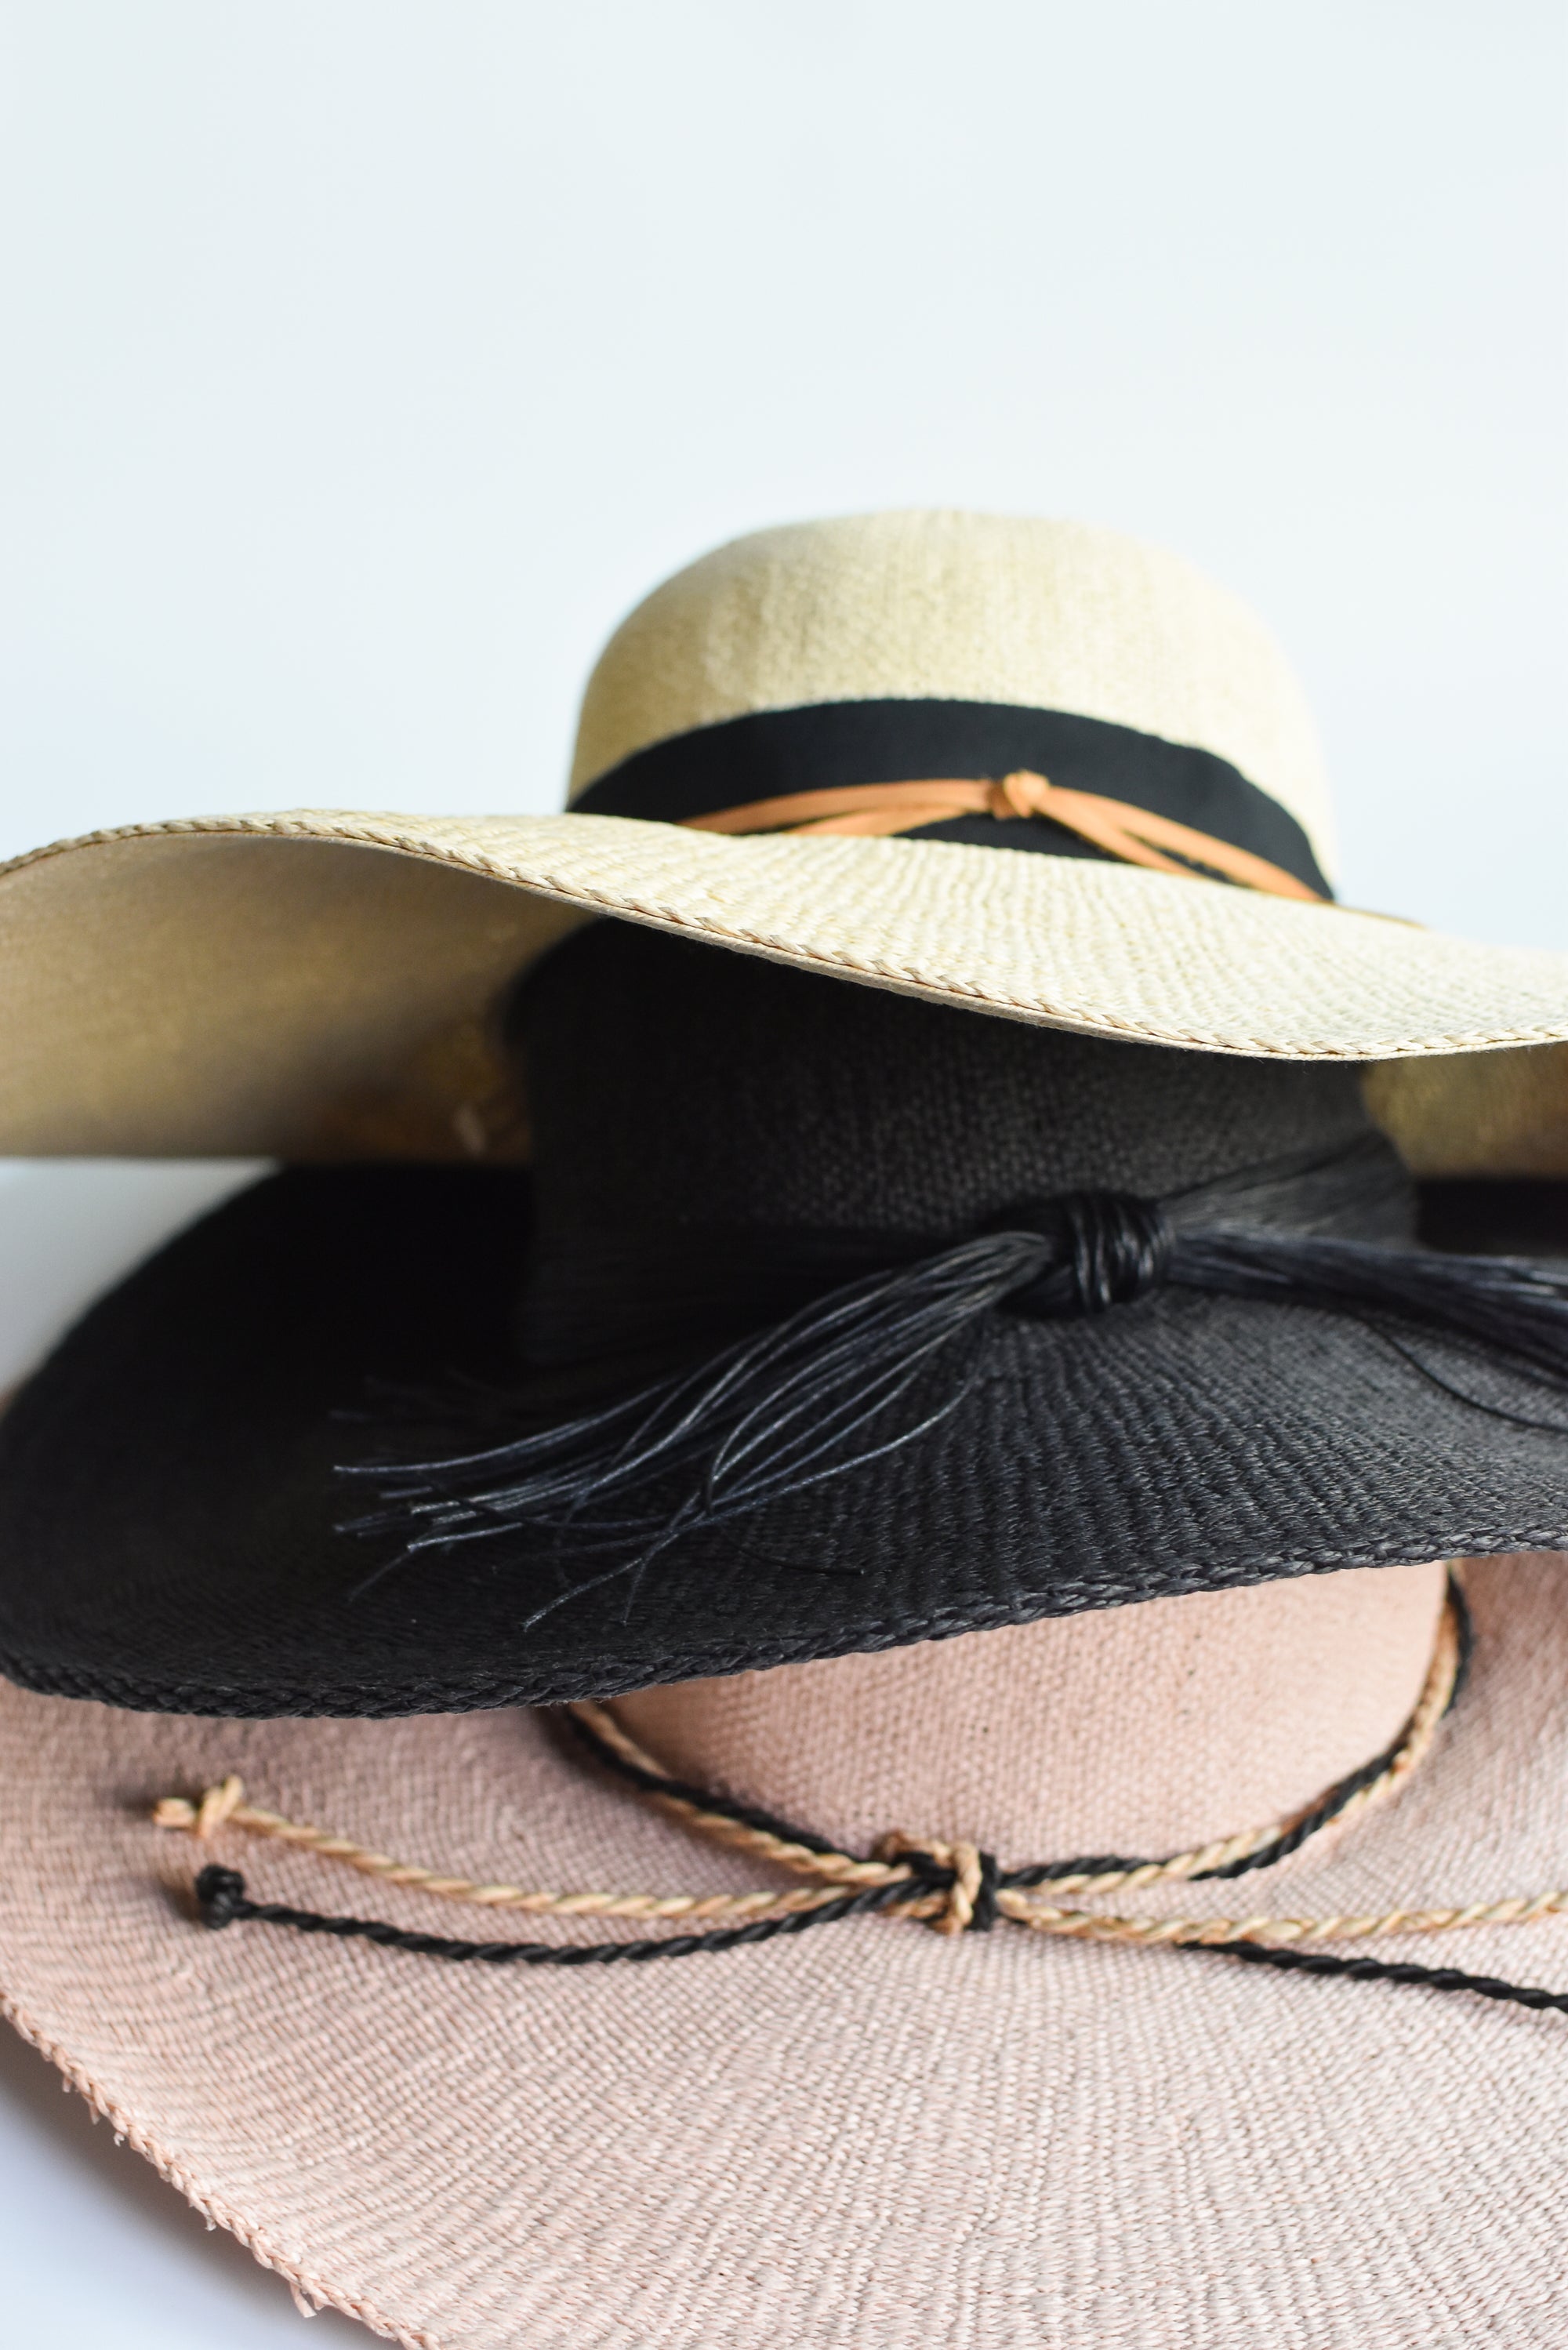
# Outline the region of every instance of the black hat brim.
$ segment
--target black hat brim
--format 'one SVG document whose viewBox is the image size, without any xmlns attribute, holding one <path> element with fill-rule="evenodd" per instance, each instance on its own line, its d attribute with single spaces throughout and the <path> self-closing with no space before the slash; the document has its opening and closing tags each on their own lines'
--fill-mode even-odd
<svg viewBox="0 0 1568 2350">
<path fill-rule="evenodd" d="M 366 1503 L 338 1465 L 370 1453 L 370 1431 L 352 1419 L 381 1382 L 515 1381 L 511 1326 L 527 1241 L 528 1179 L 512 1171 L 357 1168 L 292 1171 L 265 1180 L 178 1237 L 78 1323 L 0 1422 L 0 1670 L 29 1688 L 142 1709 L 234 1715 L 389 1715 L 604 1696 L 638 1685 L 865 1650 L 1095 1607 L 1341 1568 L 1568 1546 L 1568 1400 L 1426 1336 L 1399 1342 L 1345 1315 L 1170 1292 L 1077 1325 L 992 1316 L 973 1386 L 942 1425 L 874 1464 L 666 1551 L 645 1571 L 564 1596 L 604 1567 L 501 1537 L 386 1566 L 397 1545 L 338 1531 Z"/>
</svg>

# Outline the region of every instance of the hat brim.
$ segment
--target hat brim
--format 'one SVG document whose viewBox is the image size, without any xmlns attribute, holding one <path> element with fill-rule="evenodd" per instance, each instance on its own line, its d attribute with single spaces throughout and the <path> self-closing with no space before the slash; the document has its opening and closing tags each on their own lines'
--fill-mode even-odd
<svg viewBox="0 0 1568 2350">
<path fill-rule="evenodd" d="M 342 1531 L 374 1498 L 340 1467 L 383 1452 L 381 1382 L 426 1389 L 451 1378 L 516 1383 L 509 1326 L 527 1243 L 529 1178 L 518 1170 L 298 1169 L 262 1181 L 182 1233 L 88 1315 L 0 1421 L 0 1670 L 31 1689 L 146 1709 L 252 1715 L 413 1713 L 603 1696 L 648 1684 L 883 1648 L 1106 1606 L 1355 1566 L 1568 1546 L 1568 1417 L 1550 1391 L 1422 1335 L 1393 1344 L 1360 1320 L 1304 1308 L 1168 1291 L 1086 1323 L 1043 1323 L 993 1311 L 957 1373 L 937 1367 L 915 1419 L 962 1384 L 958 1406 L 918 1440 L 836 1480 L 670 1545 L 639 1575 L 534 1536 L 501 1536 L 400 1560 L 398 1540 Z M 541 1419 L 562 1410 L 539 1382 L 519 1392 Z M 446 1428 L 445 1451 L 472 1449 L 462 1424 Z"/>
<path fill-rule="evenodd" d="M 0 1691 L 0 1991 L 7 2015 L 189 2199 L 309 2294 L 420 2350 L 616 2350 L 634 2341 L 688 2350 L 758 2338 L 832 2350 L 1044 2342 L 1085 2350 L 1119 2339 L 1176 2350 L 1316 2350 L 1329 2342 L 1415 2350 L 1506 2334 L 1511 2350 L 1556 2350 L 1568 2315 L 1560 2246 L 1568 2204 L 1559 2143 L 1568 2066 L 1563 2019 L 1420 1990 L 1282 1976 L 1206 1954 L 1046 1942 L 1011 1929 L 950 1940 L 908 1923 L 864 1919 L 765 1947 L 608 1971 L 462 1968 L 258 1926 L 202 1932 L 189 1907 L 193 1867 L 214 1854 L 246 1869 L 254 1895 L 462 1934 L 475 1914 L 234 1835 L 203 1850 L 149 1826 L 151 1802 L 240 1770 L 254 1800 L 408 1858 L 546 1885 L 724 1890 L 757 1881 L 757 1866 L 698 1843 L 563 1753 L 535 1717 L 496 1714 L 378 1724 L 213 1722 L 140 1717 Z M 1529 1559 L 1471 1570 L 1478 1643 L 1471 1683 L 1430 1758 L 1398 1799 L 1249 1885 L 1251 1906 L 1312 1916 L 1496 1898 L 1563 1883 L 1568 1629 L 1561 1559 Z M 1377 1954 L 1568 1989 L 1568 1918 L 1377 1943 Z M 1137 1906 L 1170 1914 L 1235 1914 L 1233 1887 L 1150 1887 Z M 584 1928 L 527 1919 L 517 1939 L 584 1939 Z"/>
<path fill-rule="evenodd" d="M 486 1024 L 496 996 L 522 966 L 586 915 L 609 914 L 875 986 L 1088 1034 L 1250 1055 L 1391 1063 L 1381 1113 L 1433 1171 L 1539 1173 L 1568 1170 L 1568 1085 L 1561 1056 L 1532 1051 L 1568 1040 L 1568 957 L 1468 943 L 1394 920 L 1090 860 L 909 839 L 724 837 L 670 825 L 593 815 L 461 819 L 304 812 L 131 827 L 36 852 L 0 873 L 0 1024 L 7 1068 L 0 1149 L 14 1152 L 453 1157 L 512 1147 L 509 1118 L 487 1121 L 486 1096 L 503 1081 Z M 1464 1116 L 1446 1114 L 1449 1076 L 1428 1072 L 1405 1109 L 1400 1064 L 1448 1070 Z"/>
</svg>

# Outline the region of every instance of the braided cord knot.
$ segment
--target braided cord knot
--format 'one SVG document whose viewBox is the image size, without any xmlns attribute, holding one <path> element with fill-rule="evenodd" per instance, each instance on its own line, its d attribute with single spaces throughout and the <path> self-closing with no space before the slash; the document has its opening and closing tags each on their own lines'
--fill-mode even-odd
<svg viewBox="0 0 1568 2350">
<path fill-rule="evenodd" d="M 991 1931 L 999 1915 L 997 1897 L 1001 1867 L 995 1856 L 970 1843 L 918 1840 L 895 1830 L 878 1840 L 875 1857 L 888 1865 L 902 1864 L 918 1882 L 946 1898 L 940 1909 L 929 1921 L 935 1930 L 945 1935 Z"/>
</svg>

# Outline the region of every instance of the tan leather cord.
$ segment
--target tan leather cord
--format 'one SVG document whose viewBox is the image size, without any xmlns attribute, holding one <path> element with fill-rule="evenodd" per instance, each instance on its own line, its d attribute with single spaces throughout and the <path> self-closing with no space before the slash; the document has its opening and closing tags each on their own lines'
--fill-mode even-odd
<svg viewBox="0 0 1568 2350">
<path fill-rule="evenodd" d="M 870 1859 L 815 1848 L 706 1806 L 672 1784 L 646 1791 L 646 1800 L 684 1826 L 817 1883 L 796 1891 L 763 1888 L 724 1894 L 571 1893 L 480 1881 L 393 1859 L 340 1835 L 249 1804 L 240 1778 L 231 1773 L 197 1801 L 166 1797 L 153 1810 L 154 1824 L 209 1840 L 227 1825 L 308 1850 L 389 1883 L 409 1886 L 450 1900 L 537 1914 L 725 1921 L 803 1912 L 836 1901 L 845 1890 L 909 1882 L 911 1896 L 877 1914 L 923 1919 L 946 1935 L 961 1933 L 971 1923 L 982 1880 L 982 1856 L 976 1846 L 888 1835 Z M 1060 1906 L 1060 1894 L 1097 1895 L 1209 1874 L 1283 1841 L 1314 1806 L 1289 1817 L 1158 1861 L 1052 1879 L 1048 1897 L 1033 1888 L 998 1887 L 993 1897 L 998 1913 L 1032 1930 L 1064 1938 L 1158 1945 L 1249 1941 L 1277 1945 L 1444 1930 L 1469 1925 L 1522 1923 L 1568 1908 L 1568 1888 L 1447 1908 L 1403 1908 L 1311 1918 L 1259 1914 L 1239 1918 L 1162 1918 L 1117 1915 Z M 1428 1753 L 1453 1690 L 1461 1651 L 1457 1614 L 1452 1600 L 1445 1608 L 1423 1691 L 1386 1767 L 1324 1818 L 1320 1827 L 1341 1825 L 1396 1791 Z M 623 1763 L 658 1782 L 668 1775 L 604 1705 L 583 1704 L 569 1709 Z M 951 1874 L 950 1887 L 929 1890 L 906 1856 L 916 1856 Z"/>
<path fill-rule="evenodd" d="M 867 785 L 785 795 L 684 820 L 686 827 L 734 836 L 783 832 L 805 836 L 881 837 L 897 835 L 961 816 L 979 814 L 1003 819 L 1045 816 L 1125 862 L 1185 878 L 1218 878 L 1259 892 L 1319 903 L 1326 900 L 1280 866 L 1211 836 L 1127 803 L 1062 786 L 1032 771 L 1016 771 L 999 780 L 954 778 Z"/>
</svg>

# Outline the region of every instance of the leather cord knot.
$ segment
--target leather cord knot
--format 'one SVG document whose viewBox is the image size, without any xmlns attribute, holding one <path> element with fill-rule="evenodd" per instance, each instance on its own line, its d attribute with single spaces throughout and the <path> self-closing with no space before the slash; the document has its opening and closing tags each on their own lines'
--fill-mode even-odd
<svg viewBox="0 0 1568 2350">
<path fill-rule="evenodd" d="M 1002 820 L 1043 817 L 1118 861 L 1167 874 L 1223 881 L 1273 895 L 1322 903 L 1323 892 L 1273 862 L 1223 839 L 1130 803 L 1054 784 L 1038 771 L 1018 770 L 1000 778 L 933 778 L 842 786 L 788 794 L 679 819 L 686 827 L 733 836 L 782 833 L 802 836 L 888 837 L 978 814 Z"/>
<path fill-rule="evenodd" d="M 1068 1313 L 1088 1316 L 1136 1300 L 1160 1285 L 1167 1276 L 1175 1237 L 1158 1204 L 1122 1192 L 1096 1191 L 1064 1194 L 1052 1203 L 1064 1245 L 1065 1267 L 1072 1285 Z"/>
</svg>

